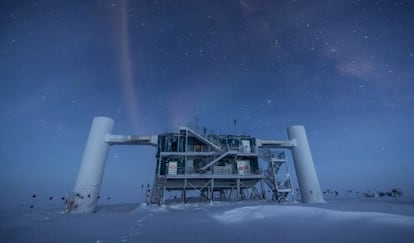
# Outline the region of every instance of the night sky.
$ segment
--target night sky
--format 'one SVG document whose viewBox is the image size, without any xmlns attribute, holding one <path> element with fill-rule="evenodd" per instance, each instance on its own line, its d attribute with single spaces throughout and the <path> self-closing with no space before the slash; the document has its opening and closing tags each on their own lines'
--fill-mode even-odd
<svg viewBox="0 0 414 243">
<path fill-rule="evenodd" d="M 322 189 L 373 191 L 400 187 L 405 194 L 414 195 L 414 4 L 410 1 L 309 1 L 305 0 L 175 1 L 2 1 L 0 9 L 0 173 L 1 207 L 30 203 L 32 193 L 37 193 L 39 202 L 51 196 L 62 196 L 73 188 L 93 116 L 109 116 L 115 120 L 114 133 L 148 135 L 177 130 L 179 125 L 202 127 L 220 134 L 239 133 L 264 138 L 287 139 L 286 127 L 302 123 L 307 131 Z M 143 201 L 142 184 L 152 183 L 155 160 L 155 148 L 120 146 L 110 148 L 101 193 L 112 198 L 113 202 Z"/>
</svg>

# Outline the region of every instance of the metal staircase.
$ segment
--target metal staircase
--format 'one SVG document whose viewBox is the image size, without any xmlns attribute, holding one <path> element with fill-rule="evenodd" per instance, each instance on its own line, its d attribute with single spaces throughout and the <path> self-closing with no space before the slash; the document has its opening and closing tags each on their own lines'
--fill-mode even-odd
<svg viewBox="0 0 414 243">
<path fill-rule="evenodd" d="M 233 156 L 237 155 L 237 151 L 230 150 L 225 153 L 221 155 L 212 161 L 210 162 L 206 165 L 199 169 L 199 172 L 202 172 L 206 170 L 213 165 L 222 159 L 230 155 L 234 155 Z"/>
<path fill-rule="evenodd" d="M 151 204 L 162 204 L 164 199 L 164 195 L 166 183 L 166 177 L 164 176 L 156 176 L 154 180 L 154 181 L 151 194 L 151 201 L 150 199 Z"/>
<path fill-rule="evenodd" d="M 284 151 L 277 154 L 273 153 L 270 149 L 261 149 L 261 152 L 259 153 L 260 157 L 268 163 L 268 168 L 264 172 L 264 180 L 265 184 L 269 187 L 272 192 L 272 200 L 276 200 L 280 202 L 289 201 L 294 200 L 292 191 L 292 187 L 290 179 L 290 174 L 286 162 L 286 157 Z"/>
<path fill-rule="evenodd" d="M 220 151 L 220 147 L 219 147 L 211 141 L 203 136 L 194 131 L 187 127 L 183 126 L 181 126 L 180 129 L 180 131 L 185 131 L 190 134 L 192 135 L 201 141 L 210 146 L 215 150 L 218 151 Z"/>
</svg>

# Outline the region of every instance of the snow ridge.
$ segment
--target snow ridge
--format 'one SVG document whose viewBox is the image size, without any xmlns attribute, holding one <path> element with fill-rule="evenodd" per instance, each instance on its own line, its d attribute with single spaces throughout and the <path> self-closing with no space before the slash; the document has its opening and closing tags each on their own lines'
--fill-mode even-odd
<svg viewBox="0 0 414 243">
<path fill-rule="evenodd" d="M 252 220 L 283 218 L 284 219 L 296 216 L 300 216 L 301 218 L 328 221 L 333 221 L 337 222 L 344 221 L 364 221 L 368 223 L 388 224 L 410 226 L 414 226 L 414 217 L 408 216 L 375 212 L 362 212 L 338 211 L 329 209 L 309 207 L 293 206 L 267 205 L 261 205 L 259 206 L 251 206 L 241 207 L 229 210 L 221 214 L 212 215 L 213 218 L 220 222 L 227 223 L 239 223 L 248 222 Z"/>
</svg>

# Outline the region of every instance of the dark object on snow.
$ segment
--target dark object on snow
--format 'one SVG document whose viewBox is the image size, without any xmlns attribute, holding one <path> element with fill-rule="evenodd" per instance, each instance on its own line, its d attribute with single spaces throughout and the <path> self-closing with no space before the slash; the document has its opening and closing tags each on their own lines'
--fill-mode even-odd
<svg viewBox="0 0 414 243">
<path fill-rule="evenodd" d="M 34 194 L 33 193 L 32 198 L 36 198 L 36 196 L 38 195 Z"/>
<path fill-rule="evenodd" d="M 363 193 L 364 196 L 369 197 L 375 197 L 375 194 L 371 193 L 368 191 L 367 193 Z"/>
<path fill-rule="evenodd" d="M 50 195 L 49 200 L 53 200 L 53 196 L 51 196 Z"/>
<path fill-rule="evenodd" d="M 402 192 L 401 189 L 397 188 L 395 188 L 391 190 L 391 192 L 392 196 L 397 197 L 398 197 L 402 196 Z"/>
<path fill-rule="evenodd" d="M 402 193 L 401 189 L 395 188 L 390 191 L 386 192 L 381 192 L 379 191 L 375 194 L 368 191 L 367 193 L 363 193 L 364 196 L 369 197 L 382 197 L 386 196 L 393 197 L 399 197 L 403 194 Z"/>
</svg>

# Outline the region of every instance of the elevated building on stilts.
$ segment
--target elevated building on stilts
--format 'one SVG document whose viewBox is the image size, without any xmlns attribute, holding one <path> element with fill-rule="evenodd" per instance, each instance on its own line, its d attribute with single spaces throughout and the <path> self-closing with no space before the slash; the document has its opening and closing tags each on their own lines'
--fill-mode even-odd
<svg viewBox="0 0 414 243">
<path fill-rule="evenodd" d="M 144 145 L 156 147 L 156 162 L 153 186 L 151 191 L 148 195 L 147 203 L 163 204 L 171 200 L 186 202 L 196 201 L 235 201 L 257 199 L 271 199 L 281 202 L 294 200 L 294 192 L 292 188 L 292 178 L 288 169 L 285 152 L 291 150 L 302 203 L 319 203 L 324 202 L 304 127 L 299 125 L 288 127 L 288 139 L 284 140 L 266 139 L 260 139 L 246 135 L 221 135 L 202 133 L 193 130 L 187 127 L 180 127 L 177 132 L 149 136 L 117 135 L 112 135 L 113 120 L 105 117 L 96 117 L 93 122 L 81 164 L 75 187 L 66 208 L 66 212 L 91 212 L 95 211 L 108 150 L 111 145 Z"/>
</svg>

